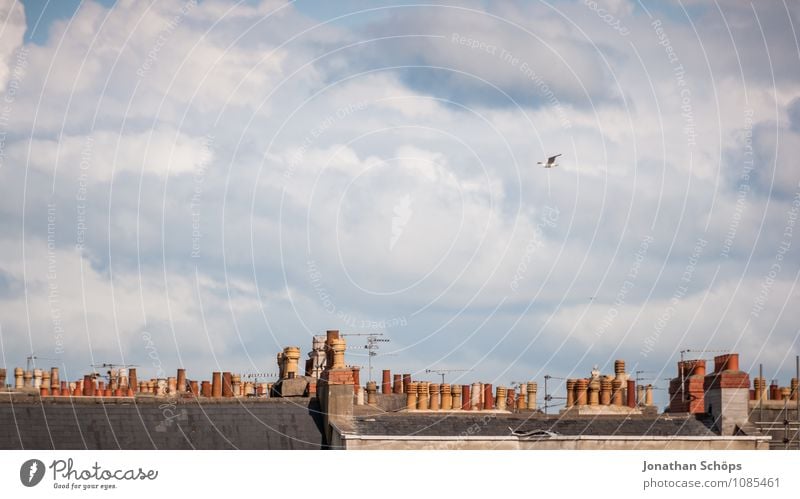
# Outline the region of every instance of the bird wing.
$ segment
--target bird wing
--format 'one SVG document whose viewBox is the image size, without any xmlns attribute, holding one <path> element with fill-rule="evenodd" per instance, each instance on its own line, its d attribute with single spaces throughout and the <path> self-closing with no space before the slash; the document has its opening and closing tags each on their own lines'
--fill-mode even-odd
<svg viewBox="0 0 800 499">
<path fill-rule="evenodd" d="M 557 157 L 561 156 L 563 154 L 558 154 L 548 158 L 548 163 L 554 163 Z"/>
</svg>

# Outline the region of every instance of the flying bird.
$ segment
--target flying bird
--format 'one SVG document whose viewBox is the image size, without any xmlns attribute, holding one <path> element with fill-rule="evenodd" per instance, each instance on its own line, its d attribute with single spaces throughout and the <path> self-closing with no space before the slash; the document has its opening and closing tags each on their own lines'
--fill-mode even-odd
<svg viewBox="0 0 800 499">
<path fill-rule="evenodd" d="M 556 162 L 556 158 L 560 156 L 561 156 L 561 154 L 557 154 L 548 158 L 546 162 L 537 162 L 537 164 L 541 165 L 545 168 L 551 168 L 559 165 Z"/>
</svg>

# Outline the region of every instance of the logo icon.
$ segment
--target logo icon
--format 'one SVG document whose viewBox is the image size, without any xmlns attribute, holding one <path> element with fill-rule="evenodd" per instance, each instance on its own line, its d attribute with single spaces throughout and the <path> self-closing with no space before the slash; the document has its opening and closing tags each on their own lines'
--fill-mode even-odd
<svg viewBox="0 0 800 499">
<path fill-rule="evenodd" d="M 20 479 L 23 485 L 27 487 L 33 487 L 40 483 L 44 476 L 45 472 L 45 467 L 43 462 L 37 459 L 30 459 L 23 463 L 20 469 Z"/>
</svg>

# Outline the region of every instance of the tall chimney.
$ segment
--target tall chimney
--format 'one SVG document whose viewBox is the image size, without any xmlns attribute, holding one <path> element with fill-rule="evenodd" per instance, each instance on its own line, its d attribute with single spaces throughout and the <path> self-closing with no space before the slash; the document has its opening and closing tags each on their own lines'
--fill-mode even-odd
<svg viewBox="0 0 800 499">
<path fill-rule="evenodd" d="M 470 398 L 470 410 L 480 410 L 481 390 L 481 384 L 476 382 L 472 384 L 472 388 Z"/>
<path fill-rule="evenodd" d="M 341 338 L 332 340 L 333 358 L 333 362 L 332 369 L 341 369 L 345 368 L 345 359 L 346 341 Z"/>
<path fill-rule="evenodd" d="M 403 393 L 402 377 L 403 376 L 399 374 L 395 374 L 394 376 L 393 374 L 393 393 L 395 394 L 399 394 Z"/>
<path fill-rule="evenodd" d="M 635 380 L 627 380 L 627 404 L 629 408 L 636 408 L 636 384 Z"/>
<path fill-rule="evenodd" d="M 448 384 L 442 384 L 440 388 L 441 398 L 441 410 L 448 411 L 452 409 L 452 401 L 451 386 Z"/>
<path fill-rule="evenodd" d="M 233 396 L 232 383 L 232 376 L 231 372 L 222 372 L 222 397 L 229 398 Z"/>
<path fill-rule="evenodd" d="M 652 384 L 648 384 L 646 387 L 645 394 L 645 406 L 649 407 L 653 406 L 653 388 Z"/>
<path fill-rule="evenodd" d="M 594 406 L 599 405 L 599 394 L 601 386 L 600 380 L 596 378 L 592 378 L 589 383 L 589 405 Z"/>
<path fill-rule="evenodd" d="M 575 387 L 576 397 L 575 403 L 579 406 L 583 406 L 587 405 L 587 393 L 589 385 L 589 379 L 581 378 L 577 379 Z"/>
<path fill-rule="evenodd" d="M 497 410 L 506 410 L 507 406 L 507 392 L 505 387 L 499 386 L 496 389 Z"/>
<path fill-rule="evenodd" d="M 33 387 L 38 390 L 37 391 L 41 388 L 42 382 L 42 370 L 38 368 L 37 368 L 33 370 Z"/>
<path fill-rule="evenodd" d="M 232 392 L 234 397 L 241 397 L 242 391 L 241 376 L 238 374 L 231 374 L 231 384 Z"/>
<path fill-rule="evenodd" d="M 415 410 L 417 405 L 417 394 L 418 388 L 417 383 L 410 383 L 405 387 L 406 391 L 406 403 L 407 401 L 406 410 Z"/>
<path fill-rule="evenodd" d="M 369 381 L 366 386 L 367 396 L 367 404 L 373 406 L 377 406 L 377 383 L 374 381 Z"/>
<path fill-rule="evenodd" d="M 186 389 L 186 370 L 182 368 L 177 370 L 177 393 L 185 393 Z"/>
<path fill-rule="evenodd" d="M 383 394 L 387 394 L 392 393 L 391 382 L 391 370 L 382 370 L 382 383 L 381 390 Z"/>
<path fill-rule="evenodd" d="M 603 376 L 600 381 L 600 404 L 606 406 L 611 404 L 612 386 L 612 378 L 609 376 Z"/>
<path fill-rule="evenodd" d="M 432 382 L 429 386 L 430 405 L 430 409 L 433 410 L 438 411 L 440 406 L 440 385 Z"/>
<path fill-rule="evenodd" d="M 532 410 L 537 410 L 537 383 L 530 380 L 527 384 L 527 409 Z"/>
<path fill-rule="evenodd" d="M 623 392 L 622 387 L 623 383 L 620 379 L 616 378 L 612 380 L 612 401 L 613 405 L 618 406 L 623 406 Z"/>
<path fill-rule="evenodd" d="M 429 382 L 419 382 L 418 387 L 417 408 L 420 410 L 425 410 L 429 409 Z"/>
<path fill-rule="evenodd" d="M 567 379 L 566 384 L 566 390 L 567 394 L 566 401 L 566 408 L 569 408 L 575 405 L 575 397 L 577 381 L 576 379 Z"/>
<path fill-rule="evenodd" d="M 452 404 L 452 410 L 462 410 L 462 389 L 461 385 L 455 384 L 451 386 Z"/>
<path fill-rule="evenodd" d="M 334 360 L 333 356 L 334 348 L 334 341 L 340 338 L 338 330 L 327 330 L 326 333 L 325 347 L 326 355 L 326 369 L 334 368 Z M 343 358 L 342 361 L 343 364 Z"/>
<path fill-rule="evenodd" d="M 134 389 L 132 390 L 136 391 L 139 385 L 138 384 L 137 373 L 136 368 L 129 368 L 128 374 L 129 376 L 129 385 Z"/>
<path fill-rule="evenodd" d="M 462 402 L 461 409 L 466 411 L 470 410 L 472 405 L 470 385 L 466 384 L 461 386 L 461 395 L 462 393 L 461 402 Z"/>
<path fill-rule="evenodd" d="M 168 393 L 171 395 L 175 395 L 177 391 L 177 379 L 174 377 L 168 377 L 167 381 L 168 389 Z"/>
<path fill-rule="evenodd" d="M 490 410 L 494 409 L 494 403 L 492 391 L 492 384 L 484 384 L 484 403 L 483 410 Z"/>
<path fill-rule="evenodd" d="M 403 380 L 403 391 L 408 392 L 410 385 L 412 381 L 411 376 L 411 374 L 403 374 L 402 378 Z"/>
<path fill-rule="evenodd" d="M 24 386 L 24 370 L 21 368 L 15 368 L 14 371 L 15 381 L 15 385 L 14 385 L 16 390 L 22 389 Z"/>
<path fill-rule="evenodd" d="M 83 396 L 94 396 L 95 394 L 94 385 L 94 381 L 91 375 L 85 375 L 83 382 Z"/>
<path fill-rule="evenodd" d="M 222 372 L 212 372 L 212 392 L 211 396 L 214 398 L 222 397 Z"/>
</svg>

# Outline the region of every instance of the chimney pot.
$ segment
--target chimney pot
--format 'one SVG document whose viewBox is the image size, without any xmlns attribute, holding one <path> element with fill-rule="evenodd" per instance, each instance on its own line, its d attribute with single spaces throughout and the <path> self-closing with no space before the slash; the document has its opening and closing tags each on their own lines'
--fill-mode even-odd
<svg viewBox="0 0 800 499">
<path fill-rule="evenodd" d="M 497 410 L 506 410 L 507 406 L 507 392 L 505 387 L 499 386 L 496 388 Z"/>
<path fill-rule="evenodd" d="M 440 385 L 432 382 L 429 386 L 429 393 L 430 401 L 429 406 L 431 410 L 438 411 L 440 407 Z"/>
<path fill-rule="evenodd" d="M 381 390 L 383 394 L 387 394 L 392 393 L 391 382 L 391 370 L 382 370 L 382 383 Z"/>
<path fill-rule="evenodd" d="M 452 409 L 452 401 L 451 386 L 448 384 L 443 384 L 440 386 L 441 402 L 441 410 L 448 411 Z"/>
<path fill-rule="evenodd" d="M 532 410 L 537 410 L 537 383 L 530 380 L 527 384 L 527 409 Z"/>
</svg>

